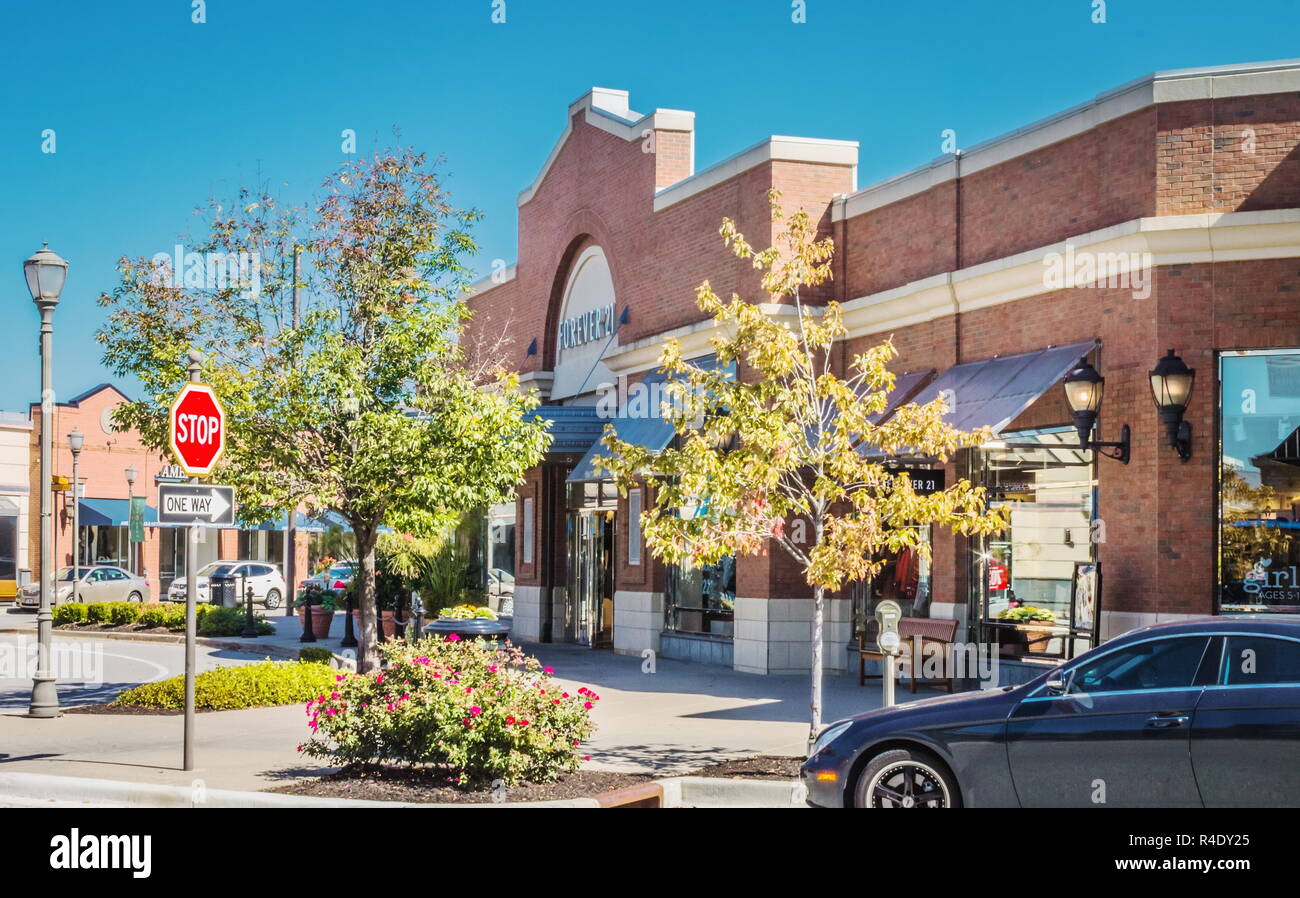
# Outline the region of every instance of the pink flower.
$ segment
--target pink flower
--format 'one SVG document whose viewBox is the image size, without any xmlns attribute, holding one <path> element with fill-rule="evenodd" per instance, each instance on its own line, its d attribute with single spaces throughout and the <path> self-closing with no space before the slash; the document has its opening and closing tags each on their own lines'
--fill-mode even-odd
<svg viewBox="0 0 1300 898">
<path fill-rule="evenodd" d="M 481 707 L 477 706 L 472 706 L 469 710 L 472 717 L 480 715 L 482 711 Z"/>
<path fill-rule="evenodd" d="M 336 691 L 334 691 L 331 695 L 331 699 L 336 700 L 340 698 L 340 694 Z"/>
<path fill-rule="evenodd" d="M 460 637 L 456 633 L 451 633 L 446 637 L 446 641 L 451 642 L 455 642 L 460 641 Z"/>
<path fill-rule="evenodd" d="M 588 702 L 584 702 L 584 708 L 588 710 L 590 710 L 594 707 L 592 703 L 589 701 Z"/>
<path fill-rule="evenodd" d="M 384 682 L 384 678 L 383 674 L 378 674 L 375 679 L 376 684 L 381 684 Z"/>
<path fill-rule="evenodd" d="M 545 674 L 550 674 L 555 673 L 553 667 L 548 666 L 543 668 Z"/>
</svg>

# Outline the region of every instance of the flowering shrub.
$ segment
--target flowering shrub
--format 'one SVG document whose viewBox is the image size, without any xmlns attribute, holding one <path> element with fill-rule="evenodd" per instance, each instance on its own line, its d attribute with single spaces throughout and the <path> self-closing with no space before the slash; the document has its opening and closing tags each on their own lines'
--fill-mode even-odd
<svg viewBox="0 0 1300 898">
<path fill-rule="evenodd" d="M 581 758 L 579 746 L 595 729 L 589 715 L 599 697 L 584 687 L 571 694 L 552 680 L 551 671 L 516 647 L 479 640 L 462 640 L 453 634 L 445 640 L 427 639 L 412 643 L 387 643 L 381 647 L 388 661 L 385 670 L 368 674 L 344 673 L 336 675 L 334 688 L 307 703 L 308 725 L 314 735 L 298 749 L 305 755 L 328 759 L 341 765 L 398 762 L 444 767 L 450 778 L 461 785 L 550 781 L 577 768 Z"/>
<path fill-rule="evenodd" d="M 437 616 L 442 619 L 468 619 L 481 618 L 493 620 L 499 619 L 497 614 L 486 606 L 478 606 L 467 604 L 457 606 L 440 610 Z"/>
</svg>

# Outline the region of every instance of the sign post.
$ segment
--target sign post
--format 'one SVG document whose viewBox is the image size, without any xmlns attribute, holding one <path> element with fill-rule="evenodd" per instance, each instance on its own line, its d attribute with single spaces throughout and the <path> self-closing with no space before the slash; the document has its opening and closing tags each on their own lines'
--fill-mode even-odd
<svg viewBox="0 0 1300 898">
<path fill-rule="evenodd" d="M 179 465 L 191 478 L 192 490 L 202 490 L 197 486 L 198 476 L 210 474 L 225 449 L 225 413 L 213 390 L 199 382 L 202 356 L 196 349 L 189 352 L 189 382 L 181 389 L 172 405 L 169 420 L 169 440 L 172 451 Z M 195 711 L 196 632 L 198 524 L 191 522 L 186 529 L 186 591 L 183 770 L 193 770 L 193 746 Z"/>
<path fill-rule="evenodd" d="M 883 707 L 892 707 L 895 703 L 895 691 L 894 660 L 899 650 L 901 640 L 898 631 L 898 626 L 902 616 L 901 606 L 895 600 L 883 600 L 877 606 L 875 615 L 880 626 L 878 637 L 878 643 L 883 656 L 884 669 L 882 678 L 883 690 Z"/>
</svg>

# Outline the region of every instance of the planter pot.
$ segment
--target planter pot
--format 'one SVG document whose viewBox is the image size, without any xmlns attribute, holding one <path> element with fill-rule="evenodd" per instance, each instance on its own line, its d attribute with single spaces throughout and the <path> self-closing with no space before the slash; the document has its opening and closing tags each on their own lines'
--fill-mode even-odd
<svg viewBox="0 0 1300 898">
<path fill-rule="evenodd" d="M 396 634 L 396 625 L 394 621 L 394 612 L 390 610 L 383 610 L 380 614 L 377 624 L 382 625 L 385 639 L 393 638 Z M 354 622 L 354 630 L 358 635 L 358 639 L 362 626 L 361 615 L 359 610 L 353 610 Z"/>
<path fill-rule="evenodd" d="M 1033 654 L 1049 654 L 1050 641 L 1057 635 L 1054 631 L 1029 629 L 1024 631 L 1027 652 Z"/>
<path fill-rule="evenodd" d="M 312 632 L 318 639 L 327 638 L 330 632 L 334 615 L 333 612 L 323 611 L 317 606 L 312 606 Z M 300 624 L 305 625 L 305 609 L 300 607 L 298 613 Z"/>
<path fill-rule="evenodd" d="M 508 637 L 510 628 L 499 621 L 482 618 L 472 618 L 470 619 L 438 619 L 426 626 L 423 630 L 427 636 L 445 639 L 449 634 L 454 634 L 464 639 L 480 638 L 501 641 Z"/>
</svg>

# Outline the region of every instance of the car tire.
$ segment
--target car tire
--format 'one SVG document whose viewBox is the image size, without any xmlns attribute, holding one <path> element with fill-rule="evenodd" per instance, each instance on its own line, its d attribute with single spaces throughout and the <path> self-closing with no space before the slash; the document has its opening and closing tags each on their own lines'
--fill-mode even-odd
<svg viewBox="0 0 1300 898">
<path fill-rule="evenodd" d="M 271 589 L 267 593 L 265 597 L 264 603 L 267 610 L 274 610 L 280 607 L 281 601 L 281 594 L 279 590 L 275 589 Z"/>
<path fill-rule="evenodd" d="M 143 598 L 141 593 L 137 591 L 133 591 L 128 594 L 127 601 L 132 602 L 142 602 Z"/>
<path fill-rule="evenodd" d="M 860 772 L 854 787 L 854 807 L 961 807 L 961 794 L 957 783 L 945 764 L 929 751 L 908 748 L 885 751 L 873 757 Z"/>
</svg>

